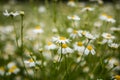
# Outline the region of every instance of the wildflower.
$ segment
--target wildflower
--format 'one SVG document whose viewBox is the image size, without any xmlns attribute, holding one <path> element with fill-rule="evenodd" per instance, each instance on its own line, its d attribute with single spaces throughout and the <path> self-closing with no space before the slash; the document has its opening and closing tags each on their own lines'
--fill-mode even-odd
<svg viewBox="0 0 120 80">
<path fill-rule="evenodd" d="M 90 40 L 92 40 L 96 39 L 96 37 L 89 33 L 86 33 L 85 36 L 87 38 Z"/>
<path fill-rule="evenodd" d="M 48 50 L 53 50 L 57 48 L 57 46 L 51 42 L 48 42 L 46 46 L 44 47 Z"/>
<path fill-rule="evenodd" d="M 113 31 L 120 31 L 120 27 L 111 27 L 110 30 Z"/>
<path fill-rule="evenodd" d="M 54 37 L 52 38 L 54 42 L 59 43 L 64 43 L 62 44 L 69 43 L 69 39 L 68 39 L 65 37 L 60 36 L 62 37 L 57 36 L 59 37 Z"/>
<path fill-rule="evenodd" d="M 103 33 L 102 36 L 103 38 L 108 39 L 114 39 L 116 37 L 111 35 L 112 34 L 107 33 Z"/>
<path fill-rule="evenodd" d="M 110 43 L 108 46 L 112 48 L 117 49 L 119 46 L 119 44 L 115 43 Z"/>
<path fill-rule="evenodd" d="M 90 7 L 86 7 L 82 9 L 82 12 L 87 11 L 93 11 L 95 9 Z"/>
<path fill-rule="evenodd" d="M 103 44 L 106 43 L 112 43 L 112 40 L 115 39 L 115 36 L 112 35 L 108 33 L 103 33 L 102 36 L 104 38 L 102 42 Z"/>
<path fill-rule="evenodd" d="M 3 76 L 5 72 L 5 71 L 4 67 L 0 67 L 0 75 Z"/>
<path fill-rule="evenodd" d="M 107 14 L 104 13 L 100 15 L 99 18 L 100 19 L 104 21 L 108 20 L 107 19 Z"/>
<path fill-rule="evenodd" d="M 93 56 L 95 53 L 95 51 L 91 45 L 88 45 L 86 49 L 85 48 L 85 53 L 87 56 L 90 52 Z"/>
<path fill-rule="evenodd" d="M 67 5 L 71 7 L 75 7 L 76 5 L 74 1 L 73 0 L 69 0 L 67 4 Z"/>
<path fill-rule="evenodd" d="M 62 44 L 62 46 L 58 49 L 58 53 L 60 54 L 63 53 L 61 54 L 73 53 L 73 50 L 66 45 L 68 44 Z M 62 53 L 61 51 L 62 48 Z"/>
<path fill-rule="evenodd" d="M 8 12 L 6 9 L 4 13 L 3 11 L 3 15 L 6 16 L 15 16 L 19 15 L 19 12 L 15 11 L 17 12 Z"/>
<path fill-rule="evenodd" d="M 76 21 L 80 20 L 80 17 L 76 15 L 72 15 L 74 16 L 68 16 L 66 17 L 70 20 L 74 20 Z"/>
<path fill-rule="evenodd" d="M 38 10 L 40 13 L 44 13 L 46 10 L 45 6 L 40 6 L 38 9 Z"/>
<path fill-rule="evenodd" d="M 117 21 L 113 18 L 111 17 L 113 16 L 107 16 L 106 22 L 107 21 L 108 22 L 115 23 Z"/>
<path fill-rule="evenodd" d="M 24 14 L 24 11 L 21 11 L 19 12 L 21 16 L 24 16 L 25 12 Z"/>
<path fill-rule="evenodd" d="M 73 30 L 71 34 L 70 33 L 70 37 L 74 39 L 82 36 L 83 35 L 79 32 L 81 31 Z"/>
<path fill-rule="evenodd" d="M 7 75 L 13 74 L 11 73 L 17 74 L 20 70 L 16 65 L 14 62 L 10 62 L 9 64 L 8 62 L 7 69 L 8 67 L 8 71 Z"/>
<path fill-rule="evenodd" d="M 74 46 L 74 50 L 78 51 L 79 52 L 83 53 L 83 52 L 85 48 L 83 44 L 83 42 L 79 42 L 81 41 L 77 42 L 72 46 Z"/>
<path fill-rule="evenodd" d="M 113 77 L 117 80 L 120 80 L 120 75 L 116 75 Z"/>
<path fill-rule="evenodd" d="M 72 28 L 68 28 L 67 31 L 68 33 L 72 33 L 73 31 L 73 29 Z"/>
<path fill-rule="evenodd" d="M 100 28 L 102 25 L 102 23 L 100 22 L 95 22 L 94 25 L 95 27 Z"/>
<path fill-rule="evenodd" d="M 36 26 L 36 28 L 32 31 L 35 33 L 43 33 L 44 32 L 43 29 L 42 30 L 40 26 Z"/>
<path fill-rule="evenodd" d="M 23 62 L 29 67 L 35 67 L 35 63 L 33 59 L 30 59 Z"/>
</svg>

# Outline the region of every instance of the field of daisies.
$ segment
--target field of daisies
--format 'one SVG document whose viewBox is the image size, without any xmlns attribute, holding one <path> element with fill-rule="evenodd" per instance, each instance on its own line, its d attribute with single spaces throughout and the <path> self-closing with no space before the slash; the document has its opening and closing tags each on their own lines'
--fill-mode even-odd
<svg viewBox="0 0 120 80">
<path fill-rule="evenodd" d="M 0 3 L 0 80 L 120 80 L 120 6 L 118 1 L 110 3 L 108 2 L 104 2 L 101 0 L 93 0 L 86 2 L 80 2 L 77 0 L 72 0 L 65 2 L 60 1 L 62 0 L 51 0 L 49 3 L 48 0 L 41 2 L 37 1 L 39 0 L 34 1 L 30 0 L 30 2 L 17 2 L 14 0 L 10 0 L 10 2 Z"/>
</svg>

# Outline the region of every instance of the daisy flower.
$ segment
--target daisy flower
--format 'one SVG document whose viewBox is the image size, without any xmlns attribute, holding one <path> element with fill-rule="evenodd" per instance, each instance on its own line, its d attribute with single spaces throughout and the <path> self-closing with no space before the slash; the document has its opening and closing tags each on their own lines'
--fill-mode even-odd
<svg viewBox="0 0 120 80">
<path fill-rule="evenodd" d="M 89 33 L 86 33 L 85 36 L 87 38 L 90 40 L 92 40 L 96 39 L 96 37 Z"/>
<path fill-rule="evenodd" d="M 17 12 L 8 12 L 6 9 L 3 13 L 4 16 L 15 16 L 19 15 L 19 12 L 15 11 Z"/>
<path fill-rule="evenodd" d="M 40 13 L 44 13 L 46 10 L 45 6 L 40 6 L 38 9 L 38 10 Z"/>
<path fill-rule="evenodd" d="M 28 59 L 30 60 L 25 60 L 24 63 L 29 67 L 35 67 L 35 63 L 33 59 Z"/>
<path fill-rule="evenodd" d="M 106 21 L 111 23 L 115 23 L 117 21 L 113 18 L 111 17 L 113 16 L 107 16 L 107 17 Z"/>
<path fill-rule="evenodd" d="M 87 11 L 93 11 L 95 9 L 90 7 L 86 7 L 82 9 L 82 12 Z"/>
<path fill-rule="evenodd" d="M 62 44 L 60 43 L 66 44 L 64 43 L 69 43 L 70 40 L 65 37 L 61 36 L 57 36 L 59 37 L 54 37 L 52 38 L 53 42 L 59 43 Z"/>
<path fill-rule="evenodd" d="M 112 43 L 108 45 L 110 47 L 116 49 L 119 47 L 119 44 L 115 43 Z"/>
<path fill-rule="evenodd" d="M 115 39 L 115 36 L 112 35 L 108 33 L 103 33 L 102 36 L 103 38 L 108 39 Z"/>
<path fill-rule="evenodd" d="M 76 21 L 80 20 L 80 17 L 76 15 L 72 15 L 74 16 L 68 16 L 66 17 L 70 20 L 74 20 Z"/>
<path fill-rule="evenodd" d="M 9 64 L 8 62 L 7 69 L 8 67 L 8 71 L 7 75 L 13 74 L 11 73 L 17 74 L 20 70 L 16 65 L 14 62 L 10 62 Z"/>
<path fill-rule="evenodd" d="M 5 71 L 4 67 L 0 67 L 0 75 L 3 76 L 5 72 Z"/>
<path fill-rule="evenodd" d="M 40 26 L 36 26 L 36 28 L 32 31 L 37 34 L 38 33 L 43 33 L 44 32 L 43 29 L 42 30 Z"/>
<path fill-rule="evenodd" d="M 74 1 L 73 0 L 69 0 L 67 4 L 67 5 L 71 7 L 75 7 L 76 5 Z"/>
<path fill-rule="evenodd" d="M 68 44 L 62 44 L 62 46 L 58 49 L 58 53 L 61 54 L 61 48 L 62 50 L 62 54 L 73 53 L 73 50 L 66 45 Z"/>
<path fill-rule="evenodd" d="M 71 34 L 70 33 L 70 37 L 74 39 L 82 36 L 83 35 L 79 32 L 81 31 L 73 30 Z"/>
<path fill-rule="evenodd" d="M 100 19 L 104 21 L 108 20 L 107 19 L 107 14 L 104 13 L 100 15 L 99 18 Z"/>
<path fill-rule="evenodd" d="M 83 44 L 83 42 L 79 42 L 81 41 L 77 42 L 72 46 L 74 46 L 74 50 L 79 52 L 83 53 L 85 48 Z"/>
<path fill-rule="evenodd" d="M 85 53 L 87 56 L 90 52 L 93 56 L 95 53 L 95 51 L 91 45 L 88 45 L 86 49 L 85 48 Z"/>
<path fill-rule="evenodd" d="M 46 46 L 44 47 L 48 50 L 53 50 L 57 48 L 57 46 L 51 42 L 48 42 Z"/>
</svg>

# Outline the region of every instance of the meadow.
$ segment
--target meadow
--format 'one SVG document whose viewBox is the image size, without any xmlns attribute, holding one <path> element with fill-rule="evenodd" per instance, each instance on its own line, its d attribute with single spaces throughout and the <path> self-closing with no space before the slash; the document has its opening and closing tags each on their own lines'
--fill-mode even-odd
<svg viewBox="0 0 120 80">
<path fill-rule="evenodd" d="M 45 2 L 39 2 L 38 0 L 34 1 L 30 0 L 30 2 L 15 2 L 12 0 L 10 2 L 0 3 L 0 80 L 120 80 L 120 14 L 120 6 L 118 2 L 108 3 L 110 2 L 103 2 L 102 0 L 94 1 L 80 2 L 77 0 L 72 0 L 65 2 L 60 1 L 62 0 L 53 0 L 49 2 L 45 0 Z"/>
</svg>

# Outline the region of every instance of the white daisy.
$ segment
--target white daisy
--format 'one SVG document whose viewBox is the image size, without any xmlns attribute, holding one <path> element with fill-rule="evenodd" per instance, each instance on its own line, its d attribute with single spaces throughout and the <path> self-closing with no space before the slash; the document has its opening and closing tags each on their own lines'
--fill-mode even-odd
<svg viewBox="0 0 120 80">
<path fill-rule="evenodd" d="M 85 48 L 85 53 L 87 56 L 90 52 L 93 56 L 95 53 L 95 51 L 91 45 L 88 45 L 86 49 Z"/>
<path fill-rule="evenodd" d="M 85 36 L 87 38 L 91 40 L 97 39 L 96 38 L 96 37 L 89 33 L 86 33 Z"/>
<path fill-rule="evenodd" d="M 107 19 L 107 14 L 103 13 L 105 14 L 101 14 L 99 17 L 99 19 L 106 21 Z"/>
<path fill-rule="evenodd" d="M 44 32 L 42 28 L 39 26 L 38 26 L 32 31 L 37 34 L 38 33 L 43 33 Z"/>
<path fill-rule="evenodd" d="M 6 16 L 15 16 L 19 15 L 19 12 L 15 11 L 17 12 L 8 12 L 6 9 L 4 13 L 3 11 L 3 15 Z"/>
<path fill-rule="evenodd" d="M 60 36 L 62 37 L 60 37 L 59 35 L 58 37 L 54 37 L 52 38 L 53 42 L 59 43 L 62 44 L 60 43 L 66 44 L 64 43 L 69 43 L 70 40 L 65 37 Z"/>
<path fill-rule="evenodd" d="M 70 20 L 74 20 L 76 21 L 80 20 L 80 17 L 76 15 L 72 15 L 74 16 L 68 16 L 66 17 Z"/>
<path fill-rule="evenodd" d="M 38 10 L 40 13 L 44 13 L 46 10 L 45 6 L 40 6 L 38 9 Z"/>
<path fill-rule="evenodd" d="M 115 36 L 112 35 L 108 33 L 103 33 L 102 36 L 103 38 L 108 39 L 115 39 Z"/>
<path fill-rule="evenodd" d="M 62 54 L 73 53 L 73 50 L 66 45 L 68 44 L 62 44 L 62 46 L 58 49 L 58 53 L 61 54 L 61 48 L 62 50 Z"/>
<path fill-rule="evenodd" d="M 35 63 L 33 59 L 28 59 L 30 60 L 25 60 L 24 63 L 25 63 L 27 67 L 35 67 Z"/>
<path fill-rule="evenodd" d="M 74 39 L 82 36 L 83 35 L 79 32 L 81 31 L 73 30 L 71 34 L 70 33 L 70 37 Z"/>
<path fill-rule="evenodd" d="M 48 42 L 46 46 L 44 47 L 48 50 L 53 50 L 57 48 L 57 46 L 51 42 Z"/>
<path fill-rule="evenodd" d="M 120 45 L 116 43 L 112 43 L 108 45 L 109 47 L 117 49 L 119 46 Z"/>
<path fill-rule="evenodd" d="M 10 62 L 10 64 L 9 62 L 7 66 L 8 70 L 7 75 L 13 74 L 11 73 L 17 74 L 20 70 L 16 65 L 14 62 Z"/>
<path fill-rule="evenodd" d="M 87 11 L 93 11 L 95 9 L 90 7 L 86 7 L 82 9 L 82 12 Z"/>
<path fill-rule="evenodd" d="M 107 17 L 106 21 L 111 23 L 115 23 L 117 21 L 113 18 L 111 17 L 113 16 L 107 16 Z"/>
<path fill-rule="evenodd" d="M 83 44 L 83 42 L 79 42 L 81 41 L 77 42 L 72 46 L 74 46 L 74 50 L 79 52 L 82 53 L 83 53 L 83 52 L 85 48 Z"/>
<path fill-rule="evenodd" d="M 75 7 L 76 5 L 74 1 L 68 1 L 67 5 L 71 7 Z"/>
</svg>

